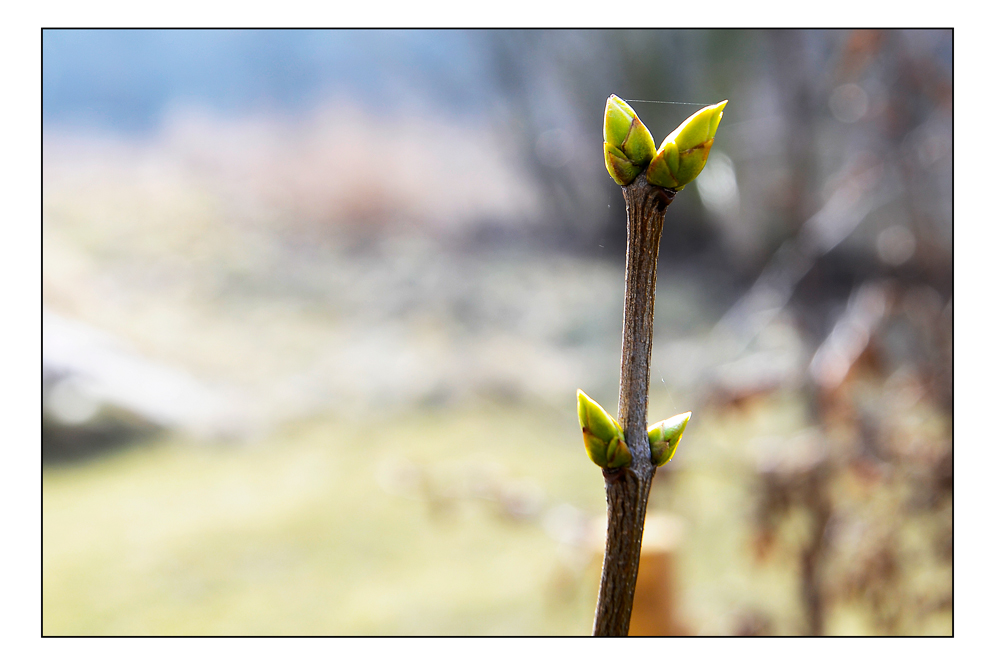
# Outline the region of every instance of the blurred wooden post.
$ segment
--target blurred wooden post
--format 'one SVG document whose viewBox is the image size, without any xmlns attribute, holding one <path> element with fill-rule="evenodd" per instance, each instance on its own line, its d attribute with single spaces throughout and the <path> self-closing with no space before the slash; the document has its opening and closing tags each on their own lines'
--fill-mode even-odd
<svg viewBox="0 0 995 665">
<path fill-rule="evenodd" d="M 684 634 L 677 617 L 677 606 L 675 557 L 682 535 L 682 524 L 676 516 L 660 513 L 650 513 L 646 517 L 639 568 L 629 629 L 629 636 L 664 636 Z"/>
</svg>

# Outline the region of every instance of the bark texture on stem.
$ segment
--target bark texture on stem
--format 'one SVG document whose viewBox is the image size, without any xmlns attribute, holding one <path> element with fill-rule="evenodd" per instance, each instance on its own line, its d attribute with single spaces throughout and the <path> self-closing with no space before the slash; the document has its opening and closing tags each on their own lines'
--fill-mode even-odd
<svg viewBox="0 0 995 665">
<path fill-rule="evenodd" d="M 646 410 L 650 375 L 657 262 L 666 209 L 674 197 L 675 191 L 651 185 L 641 175 L 622 190 L 626 203 L 628 232 L 620 389 L 618 419 L 633 459 L 629 467 L 617 470 L 604 470 L 608 512 L 606 548 L 594 628 L 594 636 L 626 636 L 628 632 L 639 562 L 642 536 L 649 493 L 656 467 L 652 464 L 647 432 Z"/>
</svg>

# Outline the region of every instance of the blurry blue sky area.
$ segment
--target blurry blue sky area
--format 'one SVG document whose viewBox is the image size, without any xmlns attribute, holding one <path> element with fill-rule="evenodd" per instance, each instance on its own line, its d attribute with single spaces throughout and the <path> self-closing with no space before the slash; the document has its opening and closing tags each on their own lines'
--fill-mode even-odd
<svg viewBox="0 0 995 665">
<path fill-rule="evenodd" d="M 490 96 L 481 48 L 474 48 L 474 41 L 486 37 L 486 31 L 386 30 L 90 30 L 47 29 L 43 31 L 43 119 L 46 127 L 100 128 L 139 133 L 155 129 L 173 106 L 205 106 L 221 112 L 238 114 L 261 109 L 284 113 L 305 110 L 333 95 L 351 95 L 360 106 L 375 109 L 383 106 L 439 104 L 452 113 L 484 108 Z"/>
</svg>

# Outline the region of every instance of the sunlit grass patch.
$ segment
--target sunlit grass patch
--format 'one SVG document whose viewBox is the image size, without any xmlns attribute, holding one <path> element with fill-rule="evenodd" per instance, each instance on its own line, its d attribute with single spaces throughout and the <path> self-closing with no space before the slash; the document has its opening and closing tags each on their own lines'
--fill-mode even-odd
<svg viewBox="0 0 995 665">
<path fill-rule="evenodd" d="M 558 418 L 531 410 L 482 409 L 439 417 L 429 412 L 375 426 L 354 421 L 320 420 L 297 424 L 249 446 L 201 446 L 169 439 L 82 466 L 46 469 L 44 483 L 43 633 L 49 634 L 583 634 L 589 630 L 587 614 L 549 601 L 549 578 L 558 563 L 557 542 L 544 532 L 536 512 L 555 500 L 580 503 L 593 514 L 601 500 L 597 475 Z M 382 467 L 399 460 L 430 475 L 432 482 L 391 491 Z M 481 481 L 497 486 L 496 499 L 468 494 L 451 483 L 468 470 L 488 470 Z M 532 513 L 521 514 L 521 487 L 531 488 Z M 576 595 L 574 602 L 593 607 L 592 588 Z"/>
</svg>

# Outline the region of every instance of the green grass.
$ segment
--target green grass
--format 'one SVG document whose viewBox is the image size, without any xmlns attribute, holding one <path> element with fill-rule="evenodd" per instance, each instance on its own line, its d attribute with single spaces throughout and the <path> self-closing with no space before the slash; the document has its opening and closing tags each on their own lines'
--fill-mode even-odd
<svg viewBox="0 0 995 665">
<path fill-rule="evenodd" d="M 495 501 L 458 495 L 449 481 L 471 470 L 489 470 L 487 478 L 507 488 L 529 482 L 547 506 L 565 500 L 592 514 L 604 509 L 600 472 L 586 459 L 576 440 L 575 422 L 545 413 L 482 408 L 443 417 L 422 413 L 372 427 L 359 422 L 327 420 L 299 424 L 247 446 L 200 445 L 168 439 L 81 466 L 46 469 L 44 479 L 43 631 L 45 635 L 357 634 L 588 634 L 598 581 L 586 569 L 571 578 L 567 597 L 549 582 L 564 566 L 561 545 L 544 532 L 539 519 L 513 519 Z M 403 486 L 396 492 L 377 478 L 391 467 L 428 470 L 434 491 Z"/>
</svg>

